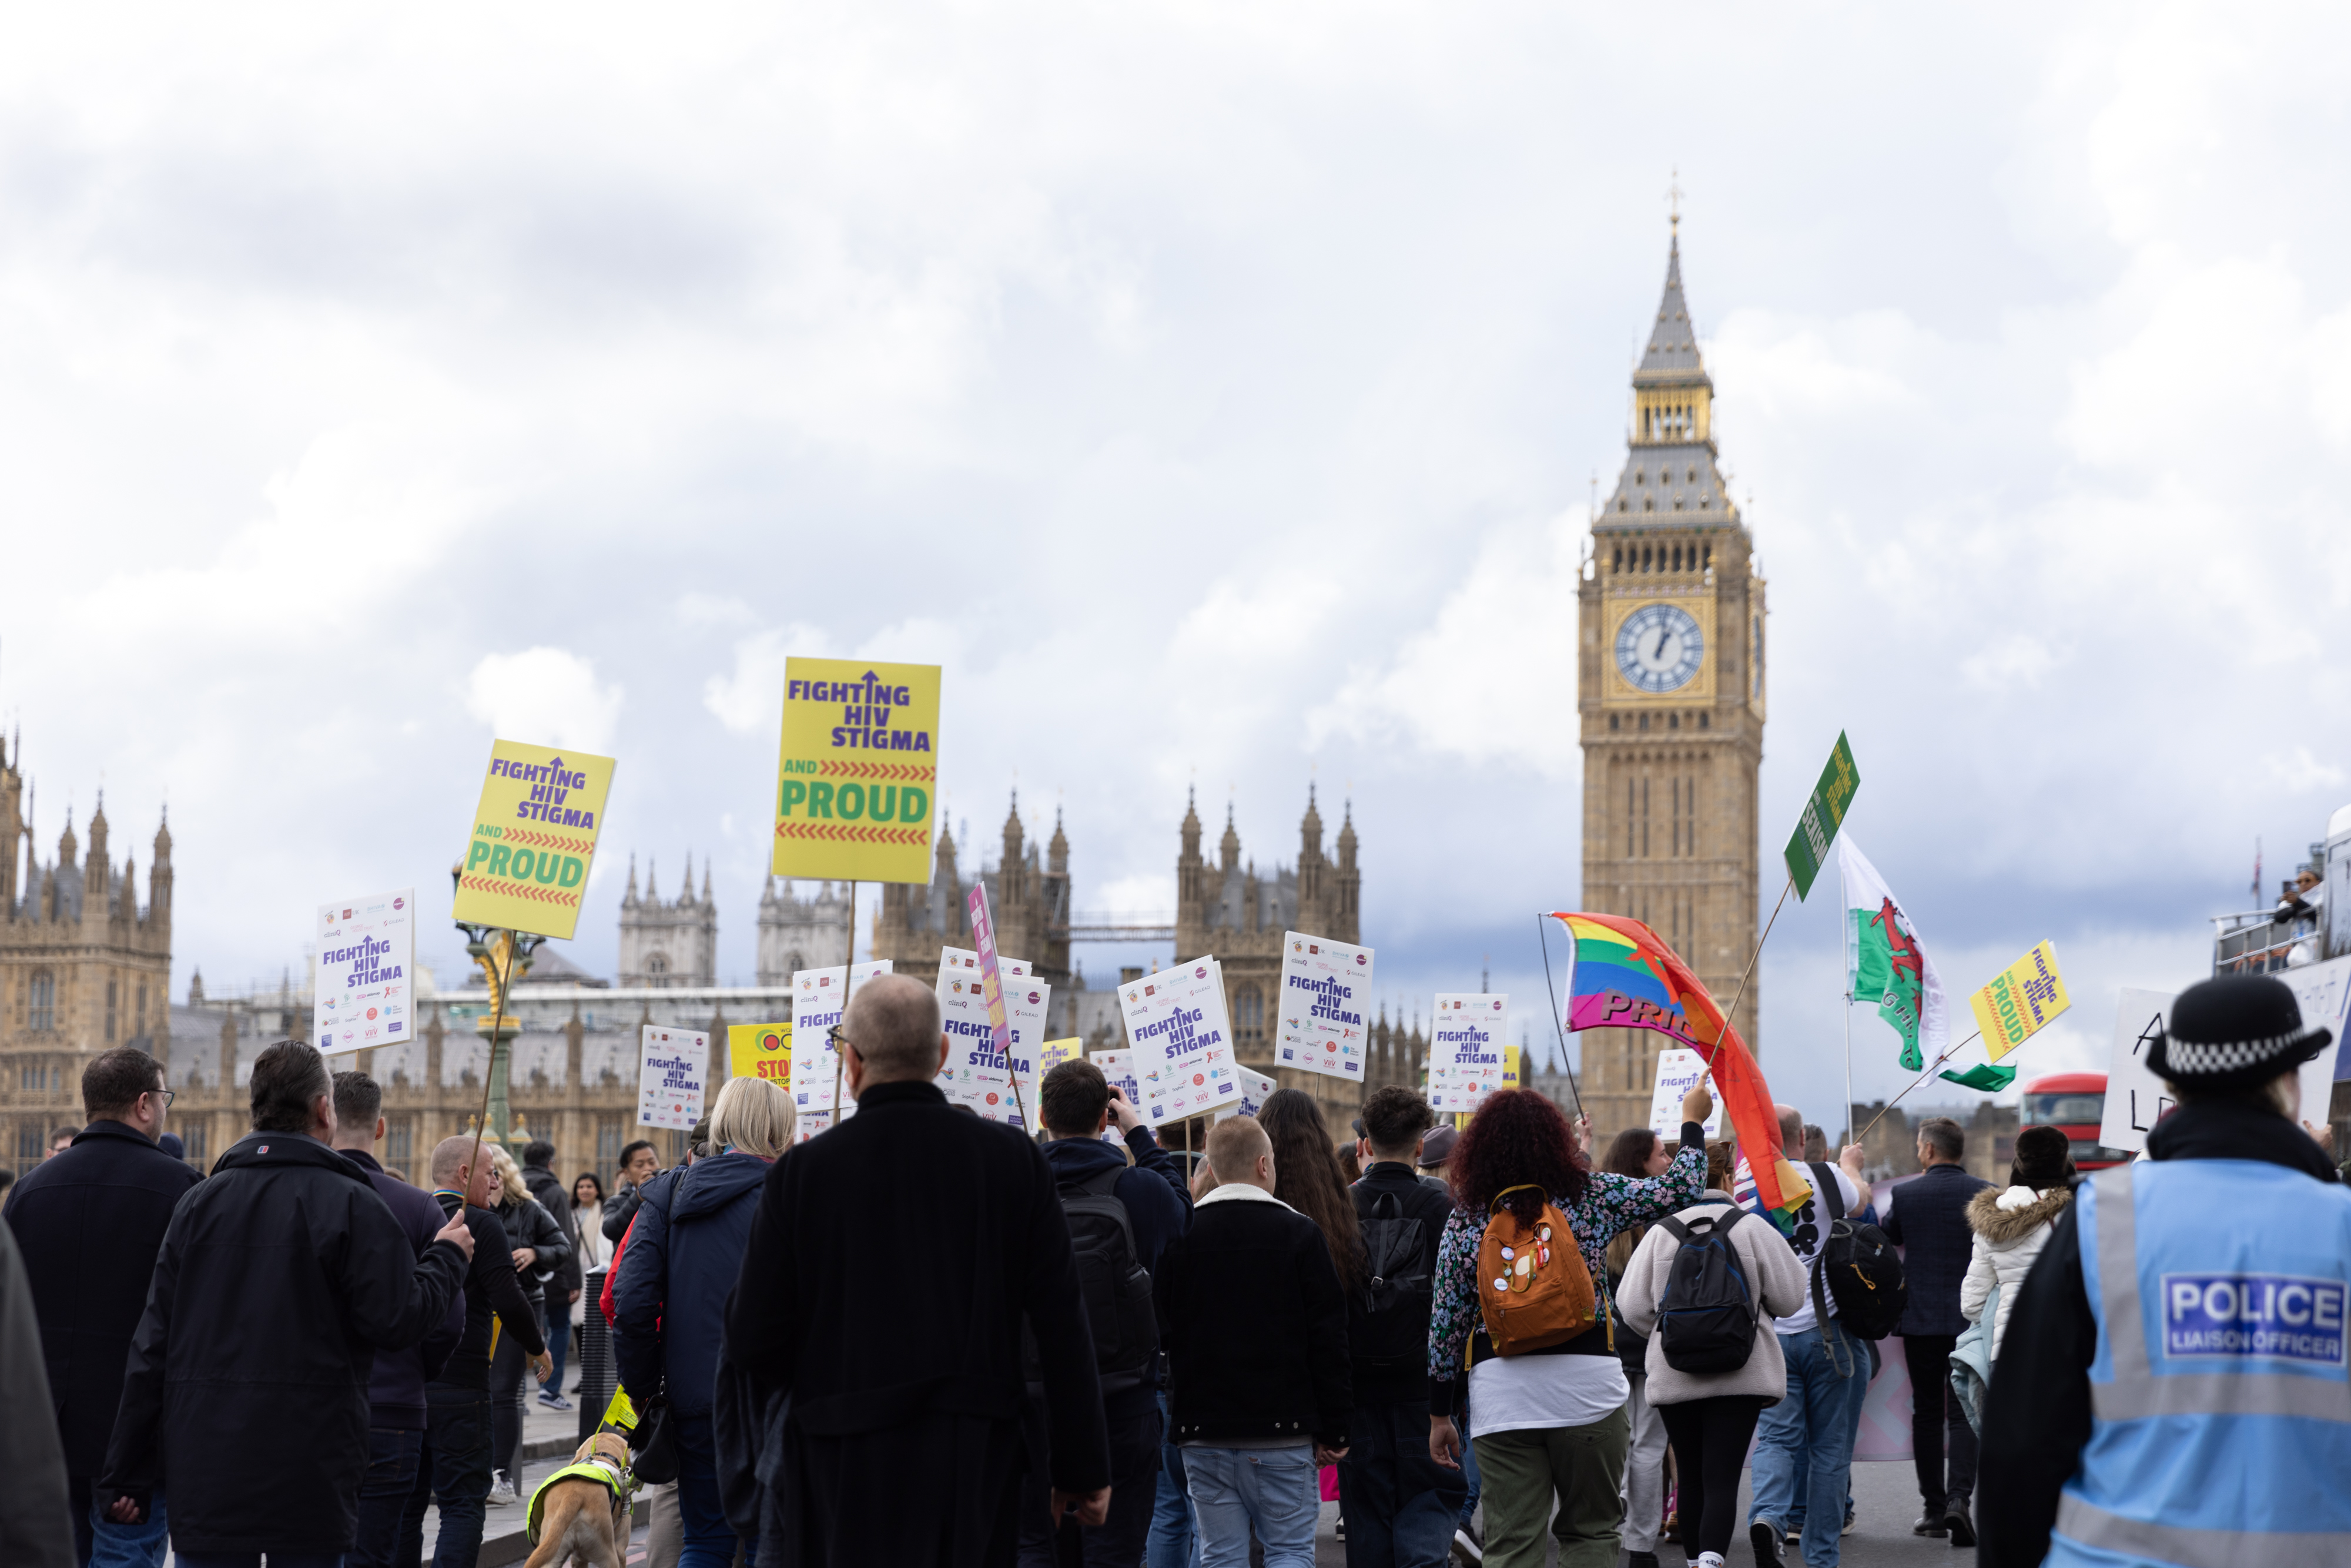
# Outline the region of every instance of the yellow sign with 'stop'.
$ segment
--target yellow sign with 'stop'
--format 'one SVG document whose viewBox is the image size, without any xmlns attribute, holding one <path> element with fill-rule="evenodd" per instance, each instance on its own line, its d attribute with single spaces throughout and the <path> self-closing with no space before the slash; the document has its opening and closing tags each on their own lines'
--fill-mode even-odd
<svg viewBox="0 0 2351 1568">
<path fill-rule="evenodd" d="M 453 915 L 458 921 L 567 939 L 574 935 L 615 764 L 613 759 L 580 752 L 496 740 L 467 849 L 460 867 Z"/>
<path fill-rule="evenodd" d="M 927 883 L 936 793 L 941 669 L 937 666 L 790 658 L 787 664 L 772 871 L 781 876 Z"/>
</svg>

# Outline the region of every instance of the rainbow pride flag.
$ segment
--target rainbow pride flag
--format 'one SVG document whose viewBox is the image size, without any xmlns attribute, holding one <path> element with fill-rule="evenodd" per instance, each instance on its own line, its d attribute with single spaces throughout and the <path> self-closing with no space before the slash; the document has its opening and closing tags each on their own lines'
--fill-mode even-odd
<svg viewBox="0 0 2351 1568">
<path fill-rule="evenodd" d="M 1566 1026 L 1573 1030 L 1604 1028 L 1646 1029 L 1662 1033 L 1705 1058 L 1742 1151 L 1771 1150 L 1774 1157 L 1755 1164 L 1755 1209 L 1786 1234 L 1793 1233 L 1796 1213 L 1811 1197 L 1811 1189 L 1792 1164 L 1780 1156 L 1779 1124 L 1768 1086 L 1747 1049 L 1703 984 L 1649 926 L 1625 916 L 1556 911 L 1549 915 L 1566 930 L 1573 945 Z"/>
</svg>

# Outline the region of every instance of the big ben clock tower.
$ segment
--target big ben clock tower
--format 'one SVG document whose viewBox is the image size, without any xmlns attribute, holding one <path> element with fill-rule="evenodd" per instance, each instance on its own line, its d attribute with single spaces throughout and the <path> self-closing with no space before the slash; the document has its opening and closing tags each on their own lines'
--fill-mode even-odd
<svg viewBox="0 0 2351 1568">
<path fill-rule="evenodd" d="M 1764 716 L 1764 583 L 1752 566 L 1750 535 L 1724 486 L 1710 424 L 1712 388 L 1696 342 L 1680 277 L 1677 224 L 1661 303 L 1634 382 L 1634 410 L 1629 455 L 1616 488 L 1593 520 L 1592 549 L 1579 588 L 1579 708 L 1583 758 L 1583 908 L 1637 917 L 1654 928 L 1728 1007 L 1754 945 L 1758 914 L 1758 781 Z M 1582 1095 L 1599 1136 L 1646 1124 L 1660 1036 L 1653 1031 L 1603 1030 L 1582 1034 Z M 1758 1054 L 1758 993 L 1751 979 L 1733 1022 Z"/>
</svg>

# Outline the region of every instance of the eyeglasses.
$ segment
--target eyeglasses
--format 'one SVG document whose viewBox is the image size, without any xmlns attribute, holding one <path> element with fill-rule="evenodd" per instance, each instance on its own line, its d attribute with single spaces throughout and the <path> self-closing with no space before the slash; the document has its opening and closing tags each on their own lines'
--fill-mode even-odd
<svg viewBox="0 0 2351 1568">
<path fill-rule="evenodd" d="M 828 1029 L 826 1037 L 829 1043 L 837 1054 L 851 1044 L 841 1025 L 837 1024 Z"/>
<path fill-rule="evenodd" d="M 176 1097 L 175 1092 L 165 1089 L 148 1090 L 147 1093 L 159 1094 L 162 1098 L 163 1106 L 167 1111 Z"/>
</svg>

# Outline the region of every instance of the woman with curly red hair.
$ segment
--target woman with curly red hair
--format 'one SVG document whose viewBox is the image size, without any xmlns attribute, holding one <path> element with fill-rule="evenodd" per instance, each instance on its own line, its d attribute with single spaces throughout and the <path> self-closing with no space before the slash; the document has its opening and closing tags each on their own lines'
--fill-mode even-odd
<svg viewBox="0 0 2351 1568">
<path fill-rule="evenodd" d="M 1480 1240 L 1490 1216 L 1505 1206 L 1526 1225 L 1535 1224 L 1546 1199 L 1566 1218 L 1590 1275 L 1605 1297 L 1607 1245 L 1620 1233 L 1696 1203 L 1706 1184 L 1703 1122 L 1713 1103 L 1702 1082 L 1683 1100 L 1680 1145 L 1660 1176 L 1637 1177 L 1591 1169 L 1559 1107 L 1531 1090 L 1509 1090 L 1489 1097 L 1460 1136 L 1447 1165 L 1457 1207 L 1440 1239 L 1430 1326 L 1431 1454 L 1439 1464 L 1458 1469 L 1463 1438 L 1457 1421 L 1466 1402 L 1486 1513 L 1485 1562 L 1491 1568 L 1535 1568 L 1545 1561 L 1543 1532 L 1556 1494 L 1560 1508 L 1551 1531 L 1559 1540 L 1561 1568 L 1614 1568 L 1620 1552 L 1621 1490 L 1630 1436 L 1627 1379 L 1612 1343 L 1604 1301 L 1595 1327 L 1563 1343 L 1506 1357 L 1496 1355 L 1481 1323 L 1476 1272 Z"/>
</svg>

